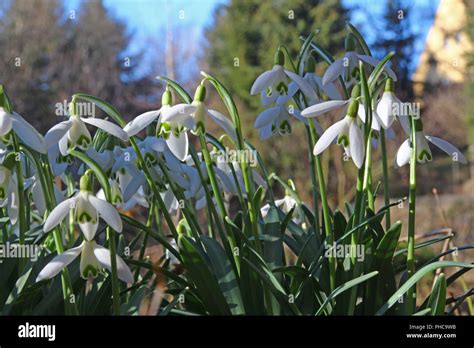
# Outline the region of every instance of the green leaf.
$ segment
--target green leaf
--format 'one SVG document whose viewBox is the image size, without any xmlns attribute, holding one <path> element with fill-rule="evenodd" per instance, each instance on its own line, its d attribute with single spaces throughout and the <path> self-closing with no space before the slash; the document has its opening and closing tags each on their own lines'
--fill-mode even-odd
<svg viewBox="0 0 474 348">
<path fill-rule="evenodd" d="M 420 311 L 413 314 L 413 316 L 424 316 L 429 313 L 431 312 L 431 308 L 427 308 L 425 309 L 424 309 Z"/>
<path fill-rule="evenodd" d="M 151 237 L 156 240 L 161 244 L 169 251 L 179 260 L 181 261 L 181 256 L 179 252 L 166 240 L 166 238 L 155 232 L 150 228 L 138 221 L 126 215 L 122 214 L 121 213 L 121 217 L 124 222 L 138 229 L 143 231 Z"/>
<path fill-rule="evenodd" d="M 346 22 L 346 25 L 349 31 L 354 35 L 362 50 L 365 55 L 372 56 L 370 49 L 360 32 L 358 31 L 356 27 L 351 24 L 350 22 Z"/>
<path fill-rule="evenodd" d="M 196 290 L 199 295 L 199 297 L 207 311 L 212 315 L 229 315 L 231 314 L 225 298 L 221 290 L 216 277 L 211 270 L 207 262 L 205 257 L 192 239 L 184 235 L 180 235 L 178 241 L 184 265 L 187 270 L 187 275 L 189 279 L 193 281 L 196 286 Z"/>
<path fill-rule="evenodd" d="M 183 87 L 176 82 L 168 78 L 162 76 L 158 76 L 158 80 L 159 79 L 163 81 L 174 89 L 178 94 L 183 101 L 184 103 L 191 104 L 193 100 L 191 96 L 187 93 Z"/>
<path fill-rule="evenodd" d="M 400 221 L 393 224 L 380 241 L 375 250 L 373 264 L 375 267 L 374 269 L 379 271 L 380 276 L 378 277 L 375 292 L 376 300 L 374 304 L 376 306 L 380 306 L 396 289 L 395 275 L 392 262 L 401 232 L 402 225 Z"/>
<path fill-rule="evenodd" d="M 3 315 L 7 315 L 10 311 L 16 299 L 17 299 L 27 283 L 33 269 L 32 267 L 31 267 L 17 279 L 15 285 L 6 301 L 5 305 L 2 312 Z"/>
<path fill-rule="evenodd" d="M 392 51 L 387 54 L 377 65 L 372 72 L 368 80 L 369 88 L 373 93 L 376 84 L 381 74 L 383 73 L 384 69 L 387 65 L 392 57 L 394 56 L 395 52 Z"/>
<path fill-rule="evenodd" d="M 429 273 L 438 268 L 453 267 L 474 268 L 474 264 L 468 264 L 459 262 L 447 261 L 439 261 L 425 266 L 418 271 L 401 286 L 389 299 L 377 312 L 376 315 L 382 315 L 396 303 L 397 303 L 400 298 L 414 285 L 424 276 Z"/>
<path fill-rule="evenodd" d="M 90 102 L 94 104 L 102 110 L 116 122 L 120 127 L 123 127 L 127 124 L 123 118 L 115 107 L 103 100 L 97 97 L 90 95 L 81 93 L 73 94 L 73 97 L 84 100 Z"/>
<path fill-rule="evenodd" d="M 201 236 L 201 240 L 204 246 L 210 261 L 212 269 L 218 280 L 219 285 L 233 315 L 241 315 L 245 312 L 237 278 L 234 271 L 231 263 L 222 246 L 215 240 L 207 236 Z"/>
<path fill-rule="evenodd" d="M 319 315 L 326 307 L 332 300 L 342 293 L 355 286 L 366 281 L 367 280 L 377 275 L 379 273 L 376 271 L 360 276 L 345 283 L 336 288 L 325 300 L 321 306 L 318 310 L 315 315 Z"/>
<path fill-rule="evenodd" d="M 431 310 L 431 315 L 444 315 L 444 310 L 446 303 L 446 287 L 447 287 L 445 274 L 441 273 L 437 278 L 433 286 L 429 300 L 427 305 Z"/>
</svg>

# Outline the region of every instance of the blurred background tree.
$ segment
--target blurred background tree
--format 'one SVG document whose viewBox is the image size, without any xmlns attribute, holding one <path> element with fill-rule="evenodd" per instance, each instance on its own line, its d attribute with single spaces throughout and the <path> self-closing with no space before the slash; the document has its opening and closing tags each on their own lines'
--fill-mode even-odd
<svg viewBox="0 0 474 348">
<path fill-rule="evenodd" d="M 404 100 L 413 99 L 413 87 L 411 79 L 411 68 L 416 57 L 414 45 L 418 36 L 412 29 L 414 19 L 410 9 L 410 3 L 400 0 L 387 0 L 382 19 L 381 17 L 380 21 L 373 21 L 371 25 L 376 25 L 376 37 L 372 45 L 375 51 L 379 52 L 383 55 L 391 51 L 396 53 L 391 62 L 393 68 L 397 75 L 397 88 L 398 96 Z"/>
<path fill-rule="evenodd" d="M 43 133 L 55 122 L 55 105 L 69 99 L 72 94 L 79 92 L 98 95 L 112 103 L 126 114 L 129 112 L 135 114 L 146 107 L 139 104 L 139 100 L 150 93 L 151 83 L 150 78 L 136 78 L 132 72 L 140 56 L 126 56 L 125 52 L 130 42 L 130 36 L 126 33 L 124 24 L 111 17 L 100 0 L 91 0 L 83 3 L 79 12 L 72 11 L 66 14 L 61 1 L 53 0 L 32 1 L 26 0 L 2 1 L 2 10 L 0 14 L 0 60 L 2 67 L 0 82 L 4 84 L 15 105 L 16 110 L 22 114 Z"/>
<path fill-rule="evenodd" d="M 255 0 L 237 1 L 233 0 L 226 5 L 219 6 L 215 13 L 214 25 L 207 31 L 207 38 L 209 47 L 206 51 L 206 57 L 209 67 L 217 73 L 222 81 L 248 106 L 256 107 L 260 104 L 258 98 L 249 95 L 251 85 L 255 79 L 262 71 L 270 69 L 273 65 L 273 54 L 280 44 L 285 44 L 293 57 L 297 56 L 301 44 L 300 40 L 294 39 L 307 35 L 317 28 L 320 32 L 317 39 L 323 47 L 330 47 L 331 53 L 336 54 L 343 48 L 345 20 L 348 19 L 347 12 L 339 0 L 290 0 L 284 1 L 280 0 L 264 1 Z"/>
</svg>

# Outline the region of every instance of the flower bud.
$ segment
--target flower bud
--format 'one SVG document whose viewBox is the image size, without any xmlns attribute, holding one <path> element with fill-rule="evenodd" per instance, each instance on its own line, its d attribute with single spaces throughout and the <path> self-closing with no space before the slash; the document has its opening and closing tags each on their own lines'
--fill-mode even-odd
<svg viewBox="0 0 474 348">
<path fill-rule="evenodd" d="M 358 111 L 359 103 L 356 99 L 352 99 L 349 104 L 347 115 L 353 118 L 355 118 L 357 115 Z"/>
<path fill-rule="evenodd" d="M 315 73 L 316 67 L 316 62 L 314 57 L 312 56 L 311 55 L 307 61 L 306 70 L 306 71 L 310 73 Z"/>
<path fill-rule="evenodd" d="M 285 61 L 284 59 L 284 55 L 283 51 L 279 48 L 278 49 L 275 53 L 274 58 L 274 65 L 277 65 L 284 66 Z"/>
<path fill-rule="evenodd" d="M 345 39 L 345 48 L 346 52 L 352 52 L 356 50 L 356 40 L 353 34 L 352 33 L 348 33 Z"/>
<path fill-rule="evenodd" d="M 194 116 L 196 124 L 196 132 L 195 130 L 196 135 L 203 134 L 205 133 L 206 120 L 205 119 L 205 108 L 204 104 L 200 101 L 194 101 L 193 103 L 196 107 L 195 111 L 194 112 Z"/>
<path fill-rule="evenodd" d="M 169 105 L 173 104 L 172 103 L 172 95 L 170 90 L 168 89 L 166 89 L 162 96 L 162 98 L 161 100 L 162 106 Z"/>
<path fill-rule="evenodd" d="M 81 176 L 80 181 L 80 191 L 88 192 L 92 192 L 92 185 L 91 176 L 87 170 L 85 174 Z"/>
<path fill-rule="evenodd" d="M 387 92 L 394 92 L 394 83 L 392 79 L 393 78 L 387 78 L 385 85 L 384 91 Z"/>
<path fill-rule="evenodd" d="M 360 96 L 360 85 L 358 84 L 356 84 L 353 88 L 351 93 L 351 97 L 354 98 L 356 98 Z"/>
<path fill-rule="evenodd" d="M 206 89 L 204 85 L 202 84 L 200 84 L 197 88 L 194 97 L 194 101 L 204 102 L 206 95 Z"/>
</svg>

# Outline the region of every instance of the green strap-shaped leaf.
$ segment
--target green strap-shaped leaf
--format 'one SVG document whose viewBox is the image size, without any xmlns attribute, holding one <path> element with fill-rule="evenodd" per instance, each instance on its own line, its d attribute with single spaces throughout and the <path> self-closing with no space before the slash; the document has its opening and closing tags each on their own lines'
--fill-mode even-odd
<svg viewBox="0 0 474 348">
<path fill-rule="evenodd" d="M 219 285 L 233 315 L 240 315 L 245 314 L 245 312 L 239 287 L 239 284 L 232 265 L 223 248 L 217 241 L 207 236 L 204 235 L 200 237 L 203 244 L 215 275 L 217 277 Z"/>
<path fill-rule="evenodd" d="M 205 308 L 213 315 L 230 315 L 231 313 L 215 276 L 212 272 L 205 258 L 201 253 L 193 240 L 186 236 L 180 234 L 178 241 L 184 265 L 188 272 L 187 275 L 190 280 L 196 285 L 196 290 Z"/>
<path fill-rule="evenodd" d="M 376 315 L 382 315 L 397 302 L 404 294 L 424 276 L 430 272 L 438 268 L 449 267 L 453 267 L 474 268 L 474 264 L 468 264 L 459 262 L 449 261 L 439 261 L 425 266 L 418 271 L 401 286 L 389 299 L 376 313 Z"/>
<path fill-rule="evenodd" d="M 341 285 L 334 290 L 325 300 L 321 306 L 318 310 L 315 315 L 317 315 L 321 314 L 329 303 L 335 298 L 342 293 L 351 288 L 359 284 L 364 282 L 369 279 L 377 275 L 379 273 L 376 271 L 374 271 L 351 280 Z"/>
<path fill-rule="evenodd" d="M 441 273 L 437 278 L 433 286 L 431 294 L 427 305 L 431 310 L 431 315 L 443 315 L 446 302 L 446 287 L 447 287 L 445 274 Z"/>
<path fill-rule="evenodd" d="M 97 97 L 91 95 L 80 93 L 73 95 L 73 97 L 81 99 L 90 102 L 94 104 L 102 110 L 116 122 L 119 126 L 124 127 L 126 123 L 125 121 L 116 108 L 110 104 L 103 100 Z"/>
</svg>

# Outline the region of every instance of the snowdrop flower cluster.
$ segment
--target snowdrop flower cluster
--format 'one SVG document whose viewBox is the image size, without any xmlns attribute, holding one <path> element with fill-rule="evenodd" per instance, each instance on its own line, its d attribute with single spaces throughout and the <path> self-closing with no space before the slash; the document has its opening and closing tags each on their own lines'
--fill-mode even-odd
<svg viewBox="0 0 474 348">
<path fill-rule="evenodd" d="M 273 102 L 278 105 L 262 112 L 255 121 L 255 127 L 259 130 L 262 140 L 266 139 L 273 134 L 277 128 L 276 121 L 280 126 L 280 130 L 289 128 L 287 109 L 281 105 L 291 100 L 299 89 L 306 98 L 306 106 L 298 117 L 304 119 L 317 117 L 336 110 L 344 114 L 344 118 L 330 126 L 319 138 L 313 150 L 315 156 L 320 155 L 337 137 L 337 143 L 343 147 L 347 156 L 352 159 L 357 168 L 361 168 L 364 163 L 365 150 L 364 127 L 366 120 L 365 106 L 360 96 L 360 88 L 357 78 L 357 69 L 360 61 L 374 67 L 378 64 L 379 60 L 372 57 L 357 53 L 355 49 L 355 40 L 352 34 L 348 34 L 346 38 L 346 52 L 344 57 L 333 62 L 327 69 L 322 79 L 313 73 L 314 68 L 313 57 L 308 58 L 308 72 L 302 72 L 304 78 L 283 68 L 282 64 L 284 60 L 281 50 L 277 50 L 275 67 L 270 71 L 265 72 L 257 78 L 252 87 L 251 94 L 261 93 L 262 106 L 267 106 Z M 405 133 L 409 136 L 411 131 L 410 116 L 404 113 L 405 109 L 402 102 L 394 93 L 394 83 L 396 76 L 393 70 L 385 66 L 384 71 L 387 75 L 385 86 L 382 96 L 376 99 L 370 106 L 372 113 L 371 128 L 375 131 L 390 130 L 395 120 L 399 121 Z M 419 162 L 431 161 L 431 152 L 427 142 L 432 143 L 461 163 L 466 163 L 466 159 L 458 149 L 446 141 L 436 137 L 423 135 L 421 121 L 417 119 L 416 126 L 417 157 Z M 396 166 L 402 166 L 410 161 L 410 140 L 408 139 L 401 145 L 396 157 Z M 335 84 L 338 77 L 342 77 L 346 88 L 354 85 L 351 97 L 343 100 Z M 319 96 L 322 92 L 331 99 L 324 102 Z M 289 77 L 293 80 L 288 88 L 284 83 Z"/>
<path fill-rule="evenodd" d="M 264 140 L 269 138 L 276 133 L 283 135 L 291 132 L 290 115 L 297 117 L 298 110 L 289 111 L 286 105 L 295 95 L 298 89 L 311 100 L 317 100 L 316 94 L 310 83 L 306 81 L 303 77 L 284 68 L 284 58 L 283 51 L 280 49 L 276 51 L 273 70 L 266 71 L 259 76 L 252 85 L 250 93 L 252 95 L 260 94 L 261 98 L 262 106 L 267 107 L 275 103 L 275 106 L 269 108 L 264 111 L 257 117 L 254 127 L 259 130 L 260 138 Z"/>
</svg>

